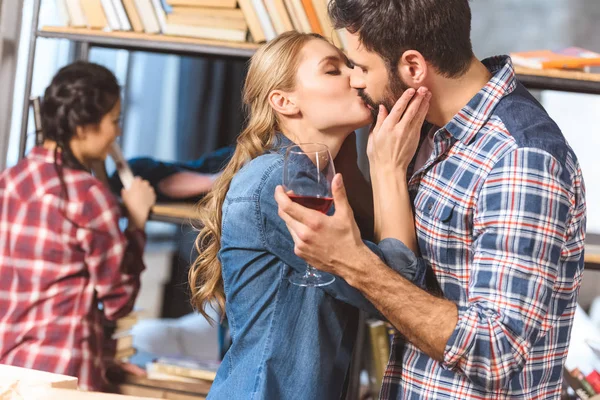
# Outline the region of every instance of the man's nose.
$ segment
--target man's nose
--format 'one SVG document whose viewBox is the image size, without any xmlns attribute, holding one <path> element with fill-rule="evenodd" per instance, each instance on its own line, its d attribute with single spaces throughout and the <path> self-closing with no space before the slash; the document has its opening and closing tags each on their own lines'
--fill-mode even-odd
<svg viewBox="0 0 600 400">
<path fill-rule="evenodd" d="M 360 69 L 356 67 L 352 69 L 350 76 L 350 86 L 356 89 L 364 89 L 366 88 L 366 84 L 363 75 L 362 71 L 360 71 Z"/>
</svg>

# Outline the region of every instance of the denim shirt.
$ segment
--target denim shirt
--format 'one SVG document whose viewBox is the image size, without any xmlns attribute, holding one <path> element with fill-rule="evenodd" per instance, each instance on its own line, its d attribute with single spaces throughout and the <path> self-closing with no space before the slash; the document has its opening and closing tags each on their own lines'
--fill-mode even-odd
<svg viewBox="0 0 600 400">
<path fill-rule="evenodd" d="M 222 209 L 222 231 L 220 256 L 226 297 L 226 311 L 233 343 L 224 358 L 208 397 L 215 399 L 339 399 L 342 395 L 356 337 L 358 316 L 358 307 L 376 315 L 376 310 L 360 293 L 337 276 L 333 284 L 319 288 L 294 286 L 286 278 L 294 271 L 305 271 L 306 263 L 294 254 L 294 242 L 279 214 L 274 197 L 275 188 L 282 183 L 285 148 L 292 143 L 282 135 L 278 135 L 278 143 L 276 149 L 251 161 L 238 172 L 232 181 Z M 366 243 L 388 266 L 412 281 L 420 281 L 424 274 L 422 264 L 400 241 L 388 238 L 377 245 Z"/>
</svg>

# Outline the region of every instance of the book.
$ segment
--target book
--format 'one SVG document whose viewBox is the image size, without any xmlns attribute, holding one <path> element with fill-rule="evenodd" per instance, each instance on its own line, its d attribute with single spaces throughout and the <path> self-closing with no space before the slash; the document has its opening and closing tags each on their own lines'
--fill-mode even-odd
<svg viewBox="0 0 600 400">
<path fill-rule="evenodd" d="M 151 367 L 155 372 L 187 378 L 191 378 L 209 381 L 213 381 L 216 376 L 216 373 L 220 365 L 220 362 L 214 361 L 202 361 L 176 357 L 159 357 L 153 364 Z"/>
<path fill-rule="evenodd" d="M 166 30 L 167 23 L 166 18 L 166 14 L 164 10 L 160 0 L 152 0 L 152 4 L 161 32 L 166 33 L 167 29 Z"/>
<path fill-rule="evenodd" d="M 121 29 L 127 31 L 131 31 L 132 27 L 127 14 L 125 10 L 123 1 L 121 0 L 112 0 L 113 5 L 120 23 Z"/>
<path fill-rule="evenodd" d="M 171 6 L 180 6 L 205 7 L 228 8 L 237 8 L 237 0 L 167 0 L 167 3 Z"/>
<path fill-rule="evenodd" d="M 140 15 L 136 6 L 134 0 L 122 0 L 128 17 L 130 21 L 133 31 L 138 32 L 144 32 L 144 29 Z"/>
<path fill-rule="evenodd" d="M 241 10 L 248 25 L 250 33 L 254 42 L 259 43 L 266 41 L 266 36 L 264 31 L 262 27 L 258 16 L 255 10 L 252 5 L 251 0 L 239 0 L 239 5 Z"/>
<path fill-rule="evenodd" d="M 563 376 L 565 380 L 568 385 L 575 393 L 579 399 L 583 400 L 587 400 L 591 397 L 584 388 L 580 381 L 574 376 L 571 373 L 566 367 L 563 367 Z"/>
<path fill-rule="evenodd" d="M 586 375 L 586 379 L 596 393 L 599 394 L 600 392 L 600 374 L 598 371 L 594 370 L 593 371 Z"/>
<path fill-rule="evenodd" d="M 134 176 L 130 168 L 128 163 L 124 157 L 121 151 L 120 147 L 117 142 L 113 142 L 110 149 L 109 153 L 111 157 L 115 163 L 118 175 L 120 179 L 123 186 L 126 190 L 130 188 L 134 178 Z"/>
<path fill-rule="evenodd" d="M 129 334 L 125 334 L 117 337 L 113 340 L 116 340 L 116 350 L 118 351 L 127 350 L 133 347 L 133 335 Z"/>
<path fill-rule="evenodd" d="M 126 360 L 130 358 L 136 354 L 136 349 L 132 347 L 124 349 L 120 350 L 117 350 L 114 357 L 115 360 Z"/>
<path fill-rule="evenodd" d="M 101 0 L 85 0 L 80 3 L 87 22 L 87 27 L 90 29 L 104 29 L 108 26 L 108 22 L 102 5 Z"/>
<path fill-rule="evenodd" d="M 116 30 L 122 30 L 120 22 L 113 4 L 112 0 L 100 0 L 105 13 L 108 24 L 111 30 L 115 31 Z"/>
<path fill-rule="evenodd" d="M 66 26 L 64 27 L 71 25 L 66 0 L 55 0 L 56 8 L 57 21 L 60 27 L 61 26 Z"/>
<path fill-rule="evenodd" d="M 339 48 L 342 48 L 342 44 L 337 32 L 334 28 L 328 13 L 327 0 L 312 0 L 315 11 L 321 25 L 323 32 L 324 37 L 331 41 L 333 44 Z"/>
<path fill-rule="evenodd" d="M 294 29 L 294 27 L 289 16 L 283 0 L 264 0 L 265 7 L 270 16 L 277 34 L 280 34 Z"/>
<path fill-rule="evenodd" d="M 312 32 L 317 33 L 324 36 L 324 32 L 319 21 L 316 11 L 313 5 L 312 0 L 302 0 L 302 4 L 306 15 L 308 19 Z"/>
<path fill-rule="evenodd" d="M 154 8 L 152 4 L 151 0 L 134 0 L 135 5 L 141 19 L 144 28 L 144 32 L 153 34 L 160 32 L 160 28 Z"/>
<path fill-rule="evenodd" d="M 66 0 L 67 11 L 69 15 L 70 24 L 74 27 L 87 27 L 87 21 L 83 9 L 79 0 Z"/>
<path fill-rule="evenodd" d="M 293 25 L 294 29 L 299 32 L 304 32 L 302 24 L 300 20 L 297 12 L 293 4 L 293 0 L 284 0 L 285 5 Z"/>
<path fill-rule="evenodd" d="M 600 66 L 600 54 L 595 52 L 577 47 L 571 47 L 557 50 L 542 50 L 523 52 L 514 52 L 509 54 L 514 64 L 519 66 L 536 69 L 582 69 L 586 67 L 596 66 Z"/>
<path fill-rule="evenodd" d="M 211 27 L 216 28 L 244 30 L 248 30 L 248 25 L 244 16 L 240 9 L 225 9 L 203 8 L 191 8 L 187 11 L 181 7 L 174 7 L 172 12 L 166 15 L 166 20 L 167 24 L 185 25 Z"/>
<path fill-rule="evenodd" d="M 288 3 L 293 10 L 300 25 L 300 29 L 297 28 L 300 32 L 309 33 L 313 32 L 309 19 L 303 5 L 303 0 L 288 0 Z"/>
<path fill-rule="evenodd" d="M 263 0 L 251 0 L 251 4 L 255 11 L 258 18 L 263 31 L 264 31 L 265 35 L 267 41 L 274 39 L 277 35 L 269 15 L 265 7 Z"/>
<path fill-rule="evenodd" d="M 596 393 L 592 386 L 587 380 L 585 376 L 578 368 L 573 368 L 575 369 L 571 370 L 571 375 L 572 375 L 577 379 L 578 379 L 580 383 L 589 396 L 594 396 Z"/>
<path fill-rule="evenodd" d="M 390 355 L 390 342 L 388 334 L 388 327 L 384 321 L 376 320 L 369 320 L 367 322 L 373 359 L 373 364 L 374 386 L 373 391 L 378 392 L 382 385 L 384 375 Z"/>
<path fill-rule="evenodd" d="M 246 41 L 247 34 L 247 30 L 242 30 L 219 28 L 205 27 L 184 25 L 166 24 L 164 32 L 167 35 L 187 37 L 193 37 L 207 39 L 244 42 Z"/>
</svg>

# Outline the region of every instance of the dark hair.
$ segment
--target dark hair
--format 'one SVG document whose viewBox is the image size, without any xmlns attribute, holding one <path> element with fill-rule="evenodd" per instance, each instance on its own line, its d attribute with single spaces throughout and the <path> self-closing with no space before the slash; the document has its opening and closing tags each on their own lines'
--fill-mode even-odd
<svg viewBox="0 0 600 400">
<path fill-rule="evenodd" d="M 74 156 L 70 147 L 70 140 L 76 133 L 76 127 L 99 124 L 105 115 L 113 109 L 120 97 L 120 88 L 116 78 L 112 72 L 106 68 L 97 64 L 79 61 L 63 67 L 54 77 L 46 90 L 41 106 L 41 113 L 44 138 L 57 142 L 57 148 L 56 152 L 61 151 L 62 165 L 70 168 L 81 169 L 86 169 Z M 55 152 L 55 163 L 64 190 L 64 182 L 62 178 L 62 166 L 58 164 Z"/>
<path fill-rule="evenodd" d="M 402 54 L 408 50 L 416 50 L 443 75 L 450 78 L 461 76 L 466 72 L 473 54 L 470 37 L 471 23 L 471 13 L 468 0 L 332 0 L 329 4 L 329 13 L 336 29 L 345 28 L 352 33 L 357 33 L 362 44 L 367 50 L 375 52 L 382 56 L 390 71 L 395 69 Z"/>
</svg>

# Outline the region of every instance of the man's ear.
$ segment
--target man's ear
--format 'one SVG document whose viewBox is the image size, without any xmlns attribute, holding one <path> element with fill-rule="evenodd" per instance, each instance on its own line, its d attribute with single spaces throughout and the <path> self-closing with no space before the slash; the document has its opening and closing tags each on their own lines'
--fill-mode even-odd
<svg viewBox="0 0 600 400">
<path fill-rule="evenodd" d="M 285 92 L 278 90 L 273 90 L 269 95 L 268 99 L 271 106 L 277 113 L 284 115 L 291 116 L 299 113 L 299 109 L 294 100 L 292 96 Z"/>
<path fill-rule="evenodd" d="M 428 65 L 420 52 L 413 50 L 408 50 L 403 53 L 398 64 L 398 72 L 403 81 L 410 87 L 419 87 L 423 85 L 428 75 Z"/>
</svg>

